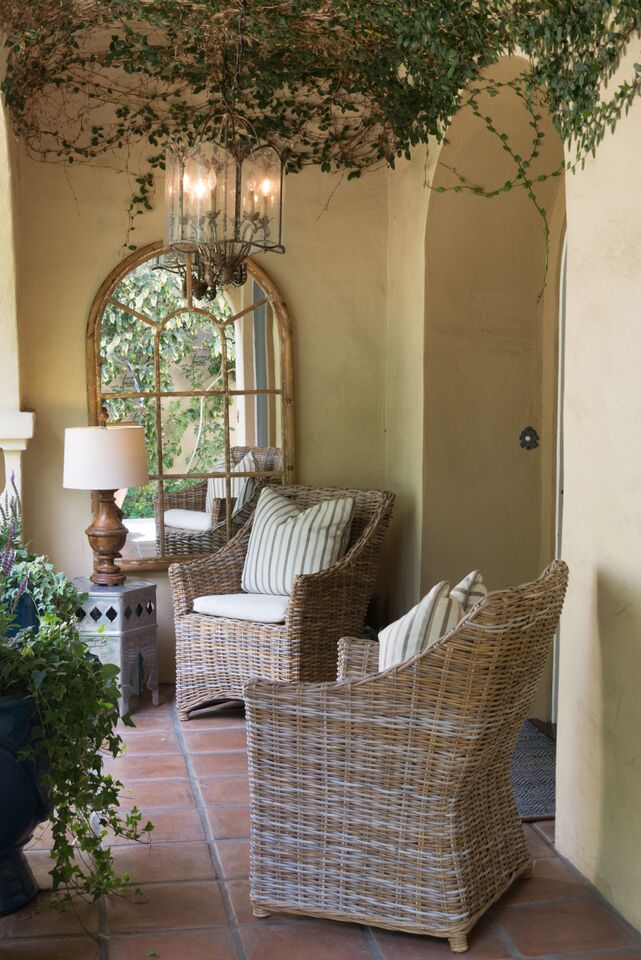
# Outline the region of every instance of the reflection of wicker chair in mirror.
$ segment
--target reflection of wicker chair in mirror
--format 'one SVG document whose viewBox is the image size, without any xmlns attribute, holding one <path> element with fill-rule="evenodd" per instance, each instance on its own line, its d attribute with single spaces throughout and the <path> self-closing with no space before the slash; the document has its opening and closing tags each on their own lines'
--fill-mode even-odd
<svg viewBox="0 0 641 960">
<path fill-rule="evenodd" d="M 244 683 L 254 676 L 290 681 L 325 680 L 336 676 L 338 640 L 346 634 L 359 635 L 364 628 L 367 609 L 377 577 L 382 542 L 391 518 L 394 495 L 386 492 L 293 486 L 283 486 L 278 492 L 292 499 L 303 509 L 333 497 L 352 496 L 356 501 L 348 548 L 345 556 L 323 572 L 296 576 L 290 596 L 284 623 L 263 623 L 219 618 L 191 612 L 194 598 L 215 594 L 240 593 L 242 573 L 251 530 L 251 520 L 221 549 L 210 557 L 169 566 L 169 575 L 174 603 L 177 671 L 176 694 L 178 714 L 182 720 L 189 719 L 189 711 L 217 700 L 242 698 Z"/>
<path fill-rule="evenodd" d="M 479 918 L 532 863 L 510 783 L 510 760 L 520 729 L 539 683 L 559 619 L 567 583 L 567 566 L 556 560 L 533 583 L 488 595 L 449 633 L 418 656 L 378 674 L 378 644 L 367 641 L 341 640 L 339 682 L 323 684 L 280 684 L 257 678 L 246 686 L 250 782 L 252 798 L 251 897 L 256 916 L 282 911 L 346 921 L 449 939 L 452 951 L 467 950 L 467 935 Z"/>
<path fill-rule="evenodd" d="M 228 541 L 226 517 L 226 502 L 224 498 L 213 498 L 209 528 L 205 531 L 164 526 L 164 556 L 188 556 L 216 551 Z M 165 512 L 172 509 L 188 510 L 204 513 L 206 509 L 208 480 L 204 480 L 183 490 L 164 494 Z M 231 447 L 232 464 L 240 462 L 247 452 L 252 451 L 259 472 L 282 473 L 282 451 L 278 448 L 262 448 L 243 446 Z M 255 508 L 260 490 L 271 478 L 263 477 L 257 479 L 255 492 L 243 507 L 232 518 L 232 535 L 242 527 Z M 157 555 L 161 556 L 160 519 L 160 499 L 157 494 L 153 499 L 155 519 Z M 232 498 L 231 506 L 233 512 L 235 502 Z M 270 482 L 280 479 L 274 476 Z"/>
</svg>

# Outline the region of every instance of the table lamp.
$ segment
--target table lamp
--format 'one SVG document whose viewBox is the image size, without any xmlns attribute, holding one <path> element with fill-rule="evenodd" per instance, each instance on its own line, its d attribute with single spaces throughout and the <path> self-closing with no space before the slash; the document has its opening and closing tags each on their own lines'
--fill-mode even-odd
<svg viewBox="0 0 641 960">
<path fill-rule="evenodd" d="M 66 428 L 65 434 L 63 486 L 67 488 L 97 491 L 97 500 L 93 521 L 86 531 L 94 556 L 94 569 L 90 581 L 103 586 L 122 585 L 127 577 L 115 562 L 125 544 L 128 531 L 121 521 L 114 499 L 116 491 L 123 488 L 143 485 L 149 480 L 143 427 L 131 425 Z"/>
</svg>

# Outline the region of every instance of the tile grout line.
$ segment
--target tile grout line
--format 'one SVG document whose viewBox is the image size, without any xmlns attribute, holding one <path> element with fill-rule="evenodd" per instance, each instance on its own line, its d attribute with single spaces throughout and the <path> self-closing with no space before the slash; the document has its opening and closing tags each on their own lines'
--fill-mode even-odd
<svg viewBox="0 0 641 960">
<path fill-rule="evenodd" d="M 632 926 L 606 898 L 590 880 L 581 873 L 575 865 L 560 853 L 554 841 L 537 828 L 535 824 L 532 825 L 537 834 L 542 837 L 552 850 L 554 856 L 564 867 L 584 884 L 591 897 L 596 900 L 613 919 L 621 925 L 634 941 L 633 947 L 637 950 L 641 947 L 641 931 Z M 624 951 L 633 948 L 627 946 Z M 544 857 L 539 859 L 549 859 Z"/>
<path fill-rule="evenodd" d="M 227 915 L 228 921 L 228 926 L 239 960 L 246 960 L 246 956 L 227 887 L 226 880 L 223 876 L 222 864 L 220 863 L 213 836 L 207 815 L 206 808 L 198 780 L 195 774 L 189 753 L 187 749 L 184 732 L 181 727 L 181 722 L 178 718 L 174 702 L 171 709 L 173 727 L 179 742 L 185 763 L 191 788 L 209 848 L 210 855 Z"/>
<path fill-rule="evenodd" d="M 503 946 L 507 949 L 514 960 L 523 960 L 523 956 L 512 941 L 508 934 L 504 930 L 498 921 L 494 918 L 491 907 L 484 916 L 489 920 L 490 928 L 494 933 Z M 468 937 L 473 933 L 474 927 L 468 935 Z"/>
<path fill-rule="evenodd" d="M 385 956 L 378 943 L 370 926 L 360 926 L 363 932 L 371 955 L 374 960 L 385 960 Z"/>
</svg>

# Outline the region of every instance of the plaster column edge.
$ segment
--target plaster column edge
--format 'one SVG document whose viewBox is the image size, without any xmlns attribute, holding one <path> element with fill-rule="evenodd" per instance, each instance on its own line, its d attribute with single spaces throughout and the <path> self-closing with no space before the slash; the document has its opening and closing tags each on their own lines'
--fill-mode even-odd
<svg viewBox="0 0 641 960">
<path fill-rule="evenodd" d="M 2 500 L 11 493 L 12 481 L 19 495 L 22 498 L 22 454 L 27 448 L 29 440 L 33 437 L 35 425 L 35 413 L 13 409 L 0 408 L 0 449 L 3 453 L 5 466 L 5 486 L 0 496 Z"/>
</svg>

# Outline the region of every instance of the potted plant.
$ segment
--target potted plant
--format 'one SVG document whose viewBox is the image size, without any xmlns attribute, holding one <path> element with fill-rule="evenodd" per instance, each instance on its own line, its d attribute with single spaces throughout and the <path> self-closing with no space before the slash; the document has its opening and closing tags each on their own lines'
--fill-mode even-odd
<svg viewBox="0 0 641 960">
<path fill-rule="evenodd" d="M 78 599 L 73 585 L 43 556 L 33 555 L 22 541 L 21 509 L 14 483 L 14 493 L 0 510 L 0 783 L 0 915 L 15 911 L 34 899 L 38 889 L 22 849 L 39 822 L 49 818 L 53 838 L 51 872 L 54 894 L 63 902 L 78 894 L 91 900 L 126 887 L 130 877 L 116 875 L 110 847 L 102 841 L 110 834 L 136 841 L 149 834 L 152 824 L 144 824 L 137 808 L 124 814 L 118 806 L 122 784 L 103 770 L 104 757 L 118 755 L 123 743 L 115 728 L 118 718 L 118 667 L 100 662 L 79 638 L 75 617 Z"/>
</svg>

